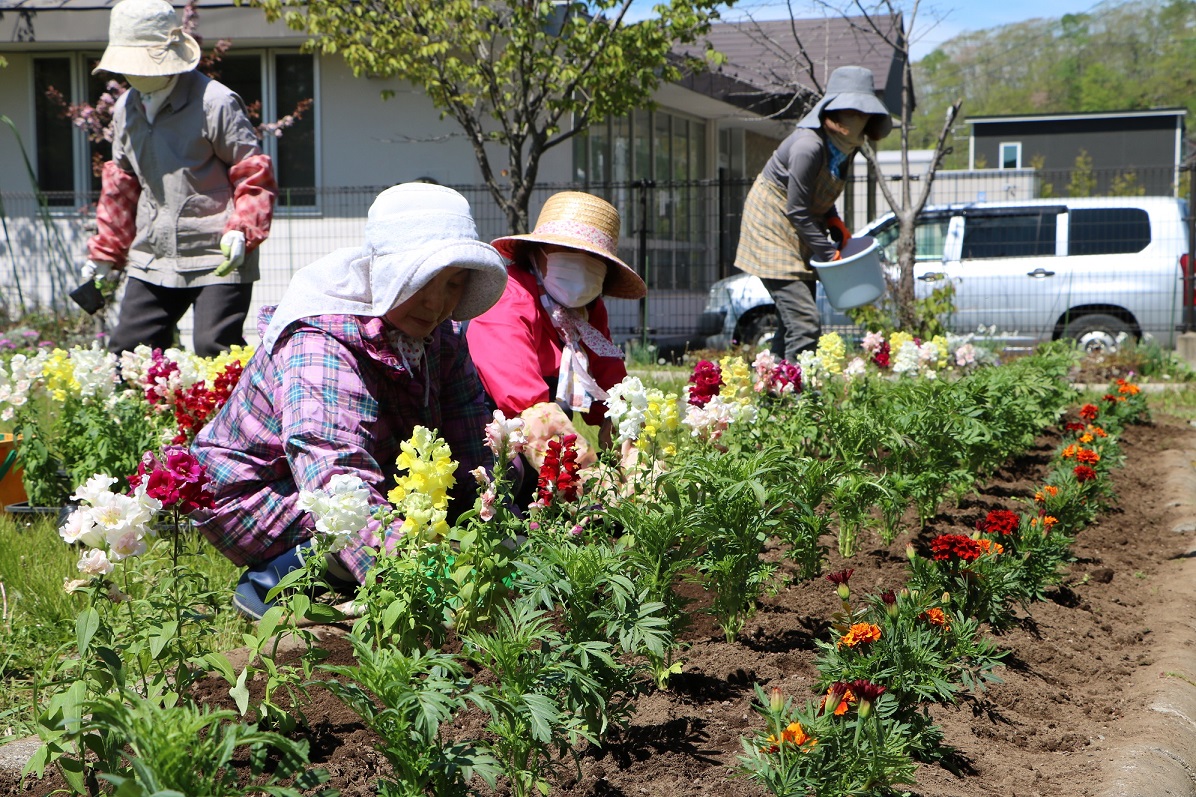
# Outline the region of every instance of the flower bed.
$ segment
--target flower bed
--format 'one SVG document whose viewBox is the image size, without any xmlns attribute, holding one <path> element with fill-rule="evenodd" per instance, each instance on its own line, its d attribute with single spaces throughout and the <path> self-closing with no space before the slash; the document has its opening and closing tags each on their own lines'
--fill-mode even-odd
<svg viewBox="0 0 1196 797">
<path fill-rule="evenodd" d="M 375 732 L 396 794 L 417 784 L 441 794 L 463 793 L 469 780 L 507 783 L 515 794 L 541 792 L 561 784 L 560 755 L 587 747 L 608 750 L 631 731 L 629 711 L 647 684 L 655 684 L 639 702 L 687 691 L 686 621 L 709 614 L 729 648 L 745 644 L 765 593 L 820 583 L 839 603 L 807 632 L 817 673 L 802 692 L 757 692 L 765 723 L 742 723 L 743 771 L 782 795 L 850 789 L 872 791 L 911 781 L 920 765 L 947 757 L 932 711 L 975 696 L 1004 655 L 983 630 L 1013 627 L 1023 611 L 1059 583 L 1070 543 L 1108 498 L 1109 468 L 1119 460 L 1113 432 L 1143 409 L 1133 385 L 1074 416 L 1059 449 L 1012 519 L 1005 506 L 976 517 L 972 528 L 933 535 L 898 558 L 904 570 L 892 584 L 862 582 L 846 567 L 830 572 L 832 584 L 812 580 L 826 569 L 825 535 L 837 525 L 837 557 L 894 544 L 904 531 L 924 532 L 947 497 L 965 498 L 1011 455 L 1029 450 L 1042 427 L 1059 418 L 1068 397 L 1057 376 L 1069 361 L 1060 351 L 957 381 L 853 382 L 835 377 L 833 345 L 819 362 L 806 359 L 799 375 L 782 363 L 756 362 L 754 383 L 748 365 L 732 360 L 700 370 L 682 416 L 674 398 L 629 380 L 611 398 L 620 433 L 642 456 L 625 483 L 603 470 L 586 480 L 571 467 L 567 441 L 546 466 L 529 523 L 505 508 L 502 475 L 475 474 L 486 489 L 474 514 L 450 528 L 445 522 L 443 494 L 453 470 L 441 443 L 424 430 L 406 446 L 392 513 L 381 516 L 396 535 L 357 598 L 362 617 L 352 627 L 354 663 L 321 672 L 317 646 L 286 667 L 269 652 L 273 633 L 300 618 L 328 620 L 336 611 L 308 600 L 304 589 L 322 577 L 317 556 L 283 583 L 300 590 L 259 624 L 245 668 L 193 645 L 177 607 L 197 604 L 195 595 L 171 596 L 175 620 L 147 626 L 130 644 L 115 632 L 120 612 L 101 599 L 111 564 L 98 568 L 94 552 L 81 561 L 95 580 L 74 688 L 54 698 L 42 722 L 49 755 L 77 761 L 71 745 L 108 727 L 61 724 L 94 688 L 112 691 L 113 658 L 136 652 L 141 682 L 124 682 L 126 711 L 161 726 L 194 721 L 186 699 L 205 668 L 227 679 L 237 711 L 279 730 L 294 732 L 306 719 L 295 692 L 317 671 L 338 678 L 328 686 Z M 369 515 L 353 505 L 360 491 L 348 481 L 304 498 L 320 519 L 321 546 L 331 551 Z M 498 417 L 489 437 L 500 462 L 520 444 L 517 427 Z M 141 778 L 120 751 L 104 747 L 111 757 L 89 771 Z M 177 710 L 152 697 L 163 687 L 183 698 Z M 88 663 L 93 637 L 111 640 L 98 662 Z M 108 558 L 127 559 L 129 547 L 107 538 Z M 464 734 L 466 720 L 481 712 L 485 733 Z M 264 736 L 255 750 L 287 749 L 281 737 Z M 64 770 L 81 790 L 87 770 Z M 762 677 L 744 672 L 737 680 L 745 690 Z M 251 696 L 246 683 L 256 677 L 265 691 Z M 513 548 L 505 542 L 517 531 L 528 541 Z M 103 708 L 123 722 L 119 700 Z M 310 631 L 290 629 L 314 644 Z"/>
</svg>

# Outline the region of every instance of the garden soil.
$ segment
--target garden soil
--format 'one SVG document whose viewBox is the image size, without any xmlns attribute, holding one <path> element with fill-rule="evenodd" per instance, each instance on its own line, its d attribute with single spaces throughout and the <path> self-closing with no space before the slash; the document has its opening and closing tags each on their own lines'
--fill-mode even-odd
<svg viewBox="0 0 1196 797">
<path fill-rule="evenodd" d="M 921 765 L 909 790 L 919 797 L 1103 797 L 1107 795 L 1196 795 L 1186 760 L 1196 763 L 1196 632 L 1192 615 L 1196 592 L 1196 428 L 1181 419 L 1156 417 L 1153 423 L 1128 428 L 1121 440 L 1126 463 L 1113 474 L 1117 505 L 1077 536 L 1064 582 L 1018 617 L 1017 625 L 994 638 L 1009 653 L 999 678 L 985 692 L 933 710 L 950 750 L 943 763 Z M 816 640 L 828 638 L 828 620 L 839 604 L 831 585 L 824 579 L 785 586 L 764 600 L 736 643 L 729 645 L 702 611 L 703 594 L 696 590 L 683 670 L 666 690 L 640 695 L 631 725 L 602 748 L 579 747 L 579 767 L 568 758 L 559 768 L 554 793 L 566 797 L 675 797 L 697 795 L 753 797 L 764 792 L 734 774 L 741 738 L 763 724 L 751 708 L 754 684 L 778 687 L 801 700 L 814 696 Z M 317 689 L 303 710 L 309 720 L 312 760 L 331 774 L 329 785 L 347 797 L 371 796 L 388 767 L 361 723 L 331 696 Z M 1043 478 L 1058 441 L 1048 435 L 956 506 L 947 506 L 918 535 L 923 542 L 942 532 L 969 533 L 988 510 L 1022 510 Z M 832 551 L 826 571 L 854 568 L 850 586 L 856 595 L 901 587 L 906 571 L 905 536 L 886 547 L 862 537 L 860 553 L 846 561 Z M 0 795 L 45 795 L 62 783 L 55 778 L 21 784 L 4 762 L 4 747 L 0 747 Z M 321 629 L 334 660 L 349 661 L 342 629 Z M 477 733 L 482 718 L 469 716 L 453 735 Z M 228 706 L 224 686 L 211 683 L 210 701 Z"/>
</svg>

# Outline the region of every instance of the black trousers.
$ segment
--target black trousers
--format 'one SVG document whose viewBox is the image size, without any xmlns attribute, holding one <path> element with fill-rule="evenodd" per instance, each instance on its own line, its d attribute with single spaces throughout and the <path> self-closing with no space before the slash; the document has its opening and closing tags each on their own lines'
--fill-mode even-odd
<svg viewBox="0 0 1196 797">
<path fill-rule="evenodd" d="M 109 337 L 108 350 L 118 355 L 139 345 L 165 349 L 173 346 L 179 320 L 194 305 L 194 324 L 193 345 L 195 353 L 204 357 L 215 356 L 235 345 L 245 345 L 243 326 L 250 307 L 253 283 L 213 285 L 193 288 L 171 288 L 151 284 L 135 278 L 128 278 L 117 324 Z"/>
<path fill-rule="evenodd" d="M 771 348 L 772 354 L 795 363 L 798 353 L 815 350 L 821 333 L 821 319 L 816 302 L 816 280 L 799 280 L 761 279 L 772 298 L 777 309 L 778 325 Z"/>
</svg>

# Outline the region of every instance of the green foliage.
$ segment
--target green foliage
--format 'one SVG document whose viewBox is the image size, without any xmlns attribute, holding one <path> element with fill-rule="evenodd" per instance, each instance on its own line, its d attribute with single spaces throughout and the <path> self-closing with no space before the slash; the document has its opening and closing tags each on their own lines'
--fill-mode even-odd
<svg viewBox="0 0 1196 797">
<path fill-rule="evenodd" d="M 381 740 L 379 748 L 392 767 L 392 776 L 379 782 L 379 794 L 388 797 L 421 797 L 429 793 L 444 797 L 471 795 L 469 783 L 475 775 L 493 787 L 499 770 L 497 761 L 485 750 L 468 743 L 446 744 L 440 729 L 468 705 L 469 680 L 464 678 L 460 662 L 452 655 L 435 651 L 407 653 L 391 647 L 377 647 L 353 636 L 356 665 L 346 666 L 325 665 L 323 669 L 345 680 L 324 681 L 324 686 L 348 705 Z"/>
<path fill-rule="evenodd" d="M 119 757 L 100 761 L 94 773 L 115 787 L 117 795 L 132 797 L 235 797 L 262 793 L 275 797 L 299 797 L 329 778 L 325 771 L 308 771 L 308 742 L 258 730 L 256 726 L 230 722 L 237 716 L 231 711 L 214 711 L 185 704 L 175 705 L 129 693 L 98 697 L 85 705 L 89 715 L 80 728 L 87 739 L 120 740 L 128 749 L 119 748 Z M 234 765 L 236 756 L 247 755 L 251 778 L 246 779 Z M 321 791 L 319 795 L 336 793 Z"/>
<path fill-rule="evenodd" d="M 882 694 L 864 710 L 853 710 L 839 716 L 812 701 L 800 706 L 780 695 L 779 690 L 768 696 L 756 686 L 757 701 L 752 708 L 765 719 L 765 728 L 742 740 L 744 752 L 740 757 L 740 772 L 777 797 L 805 797 L 809 795 L 866 795 L 891 793 L 895 785 L 912 783 L 917 766 L 911 758 L 909 728 L 895 717 L 897 702 L 890 694 Z M 800 744 L 789 740 L 795 737 L 810 739 Z"/>
<path fill-rule="evenodd" d="M 929 339 L 937 335 L 947 335 L 947 321 L 955 312 L 954 299 L 955 285 L 949 281 L 933 289 L 927 296 L 914 298 L 910 304 L 908 315 L 913 324 L 903 324 L 898 320 L 902 317 L 897 306 L 897 291 L 888 291 L 876 302 L 849 309 L 847 314 L 855 324 L 865 330 L 882 332 L 887 336 L 900 329 L 923 339 Z"/>
<path fill-rule="evenodd" d="M 566 3 L 502 1 L 482 4 L 466 1 L 391 0 L 365 5 L 347 0 L 310 3 L 297 0 L 254 0 L 270 20 L 282 18 L 290 28 L 309 35 L 308 49 L 341 56 L 355 74 L 399 78 L 424 89 L 434 105 L 457 122 L 471 144 L 485 180 L 516 233 L 527 230 L 527 205 L 543 153 L 597 122 L 648 105 L 657 86 L 680 78 L 688 63 L 675 57 L 676 45 L 696 43 L 718 16 L 714 0 L 671 0 L 656 7 L 651 19 L 627 22 L 627 4 L 618 0 L 572 0 Z M 497 146 L 505 161 L 493 164 L 486 145 Z"/>
<path fill-rule="evenodd" d="M 595 717 L 605 713 L 604 690 L 592 674 L 594 665 L 616 668 L 608 642 L 568 643 L 553 627 L 548 614 L 521 598 L 508 606 L 497 618 L 491 633 L 476 631 L 465 634 L 463 656 L 494 674 L 497 683 L 486 687 L 476 685 L 471 697 L 491 715 L 487 730 L 495 736 L 492 749 L 516 797 L 549 793 L 548 774 L 558 758 L 572 751 L 581 738 L 597 745 L 599 739 L 591 731 Z"/>
</svg>

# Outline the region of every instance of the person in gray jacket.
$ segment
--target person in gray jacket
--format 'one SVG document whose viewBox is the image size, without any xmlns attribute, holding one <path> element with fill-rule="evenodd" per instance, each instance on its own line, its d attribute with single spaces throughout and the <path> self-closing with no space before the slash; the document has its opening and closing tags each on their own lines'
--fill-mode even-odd
<svg viewBox="0 0 1196 797">
<path fill-rule="evenodd" d="M 760 278 L 774 300 L 779 321 L 771 352 L 792 362 L 801 352 L 815 349 L 821 333 L 821 319 L 815 302 L 816 274 L 808 265 L 811 260 L 826 262 L 838 259 L 839 251 L 852 235 L 835 210 L 835 203 L 845 188 L 845 171 L 866 137 L 874 141 L 885 137 L 892 129 L 891 114 L 875 94 L 872 72 L 863 66 L 842 66 L 831 73 L 824 96 L 776 149 L 748 193 L 744 208 L 735 266 Z"/>
<path fill-rule="evenodd" d="M 108 46 L 95 70 L 122 74 L 131 86 L 116 102 L 113 113 L 112 159 L 103 165 L 101 192 L 96 212 L 97 232 L 88 241 L 88 258 L 83 267 L 83 279 L 105 280 L 123 268 L 128 279 L 117 325 L 109 337 L 109 350 L 119 354 L 142 343 L 159 349 L 172 346 L 180 318 L 194 305 L 194 352 L 210 357 L 244 342 L 243 326 L 259 271 L 257 249 L 269 234 L 277 189 L 270 157 L 261 152 L 257 132 L 240 97 L 222 84 L 196 71 L 201 51 L 195 39 L 183 31 L 174 8 L 163 0 L 121 0 L 111 10 Z"/>
</svg>

